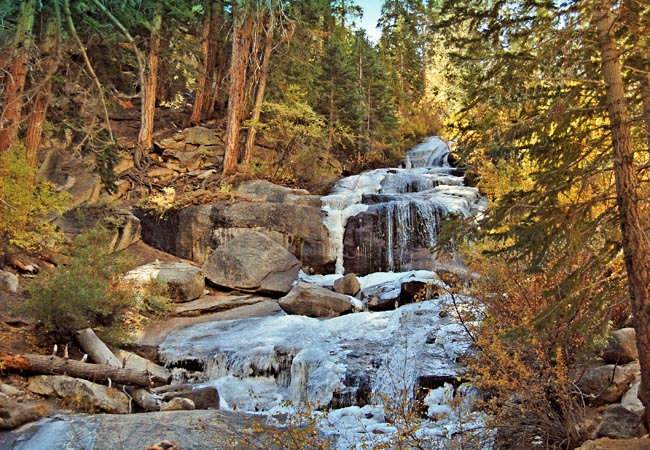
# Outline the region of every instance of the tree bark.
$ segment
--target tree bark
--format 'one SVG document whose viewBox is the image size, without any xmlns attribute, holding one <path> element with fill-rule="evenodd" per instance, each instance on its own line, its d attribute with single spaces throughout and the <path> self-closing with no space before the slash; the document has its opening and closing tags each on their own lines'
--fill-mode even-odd
<svg viewBox="0 0 650 450">
<path fill-rule="evenodd" d="M 647 146 L 647 150 L 650 151 L 650 75 L 646 75 L 642 82 L 641 92 L 642 100 L 642 104 L 644 125 L 646 136 Z"/>
<path fill-rule="evenodd" d="M 257 129 L 257 124 L 260 118 L 266 87 L 271 54 L 273 46 L 273 37 L 274 29 L 273 16 L 271 15 L 267 29 L 263 57 L 260 72 L 260 77 L 257 89 L 256 96 L 251 117 L 251 126 L 249 127 L 246 139 L 243 160 L 245 165 L 249 165 L 255 140 Z"/>
<path fill-rule="evenodd" d="M 96 363 L 103 364 L 117 368 L 122 368 L 122 364 L 109 348 L 99 339 L 91 328 L 88 328 L 77 332 L 77 340 L 80 346 L 90 357 Z M 159 411 L 162 403 L 160 397 L 152 394 L 143 388 L 138 387 L 129 390 L 129 393 L 137 404 L 147 411 Z"/>
<path fill-rule="evenodd" d="M 32 31 L 34 20 L 36 4 L 36 0 L 23 0 L 12 49 L 13 56 L 9 69 L 3 102 L 5 108 L 0 116 L 0 151 L 4 151 L 13 146 L 17 138 L 21 115 L 23 99 L 23 92 L 27 74 L 30 49 L 32 44 Z"/>
<path fill-rule="evenodd" d="M 206 87 L 202 109 L 203 113 L 203 119 L 211 119 L 214 113 L 214 108 L 216 97 L 213 93 L 216 93 L 220 82 L 221 67 L 217 68 L 217 64 L 221 51 L 221 47 L 219 42 L 220 36 L 220 31 L 223 24 L 223 6 L 221 1 L 213 1 L 211 9 L 210 36 L 208 58 Z"/>
<path fill-rule="evenodd" d="M 153 137 L 155 114 L 155 109 L 158 77 L 159 55 L 161 44 L 161 40 L 160 35 L 162 26 L 163 2 L 156 2 L 152 24 L 151 39 L 145 76 L 141 77 L 142 89 L 141 125 L 138 140 L 138 147 L 142 153 L 139 156 L 141 160 L 147 155 L 143 154 L 153 149 Z"/>
<path fill-rule="evenodd" d="M 62 374 L 94 381 L 106 381 L 110 380 L 114 383 L 145 387 L 168 384 L 170 380 L 146 372 L 100 364 L 94 364 L 52 356 L 33 354 L 23 354 L 15 355 L 0 351 L 0 364 L 2 364 L 3 370 L 43 374 Z"/>
<path fill-rule="evenodd" d="M 203 116 L 203 108 L 206 102 L 205 98 L 208 94 L 208 72 L 214 69 L 210 65 L 211 39 L 210 33 L 211 29 L 211 24 L 212 8 L 206 8 L 202 26 L 201 39 L 201 55 L 200 72 L 191 116 L 189 122 L 193 125 L 200 123 Z"/>
<path fill-rule="evenodd" d="M 611 0 L 602 0 L 593 13 L 598 35 L 598 44 L 600 49 L 603 78 L 606 85 L 606 97 L 613 145 L 614 167 L 617 195 L 617 203 L 620 216 L 624 257 L 628 279 L 630 299 L 634 318 L 641 373 L 641 383 L 638 395 L 646 409 L 646 421 L 648 421 L 648 409 L 650 405 L 650 242 L 645 233 L 646 227 L 639 206 L 639 182 L 637 177 L 631 133 L 629 112 L 625 94 L 621 70 L 620 56 L 614 33 L 614 19 Z"/>
<path fill-rule="evenodd" d="M 230 175 L 236 172 L 237 168 L 240 127 L 243 111 L 243 103 L 245 94 L 247 59 L 253 27 L 253 15 L 249 13 L 242 19 L 238 18 L 241 14 L 236 4 L 233 7 L 233 19 L 234 25 L 231 62 L 229 71 L 230 77 L 229 95 L 227 117 L 227 126 L 225 140 L 225 151 L 222 175 Z M 239 19 L 242 23 L 238 24 Z"/>
<path fill-rule="evenodd" d="M 60 18 L 60 14 L 58 10 L 58 2 L 54 2 L 56 10 L 56 14 L 48 17 L 45 27 L 41 50 L 45 57 L 44 67 L 45 69 L 45 77 L 41 85 L 36 94 L 31 113 L 25 137 L 26 159 L 31 168 L 36 168 L 38 161 L 38 151 L 40 147 L 43 133 L 43 127 L 46 118 L 52 87 L 51 78 L 57 70 L 60 58 L 59 45 L 59 38 L 60 32 L 59 28 Z"/>
</svg>

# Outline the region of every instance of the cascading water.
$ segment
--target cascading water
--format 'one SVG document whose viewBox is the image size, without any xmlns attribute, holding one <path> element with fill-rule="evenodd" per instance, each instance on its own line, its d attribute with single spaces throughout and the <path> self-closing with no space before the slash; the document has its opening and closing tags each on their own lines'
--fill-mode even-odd
<svg viewBox="0 0 650 450">
<path fill-rule="evenodd" d="M 468 350 L 471 341 L 457 319 L 458 299 L 444 293 L 444 285 L 435 272 L 423 270 L 432 259 L 429 249 L 436 241 L 441 221 L 449 214 L 472 215 L 481 209 L 483 201 L 477 189 L 464 186 L 462 176 L 448 163 L 449 147 L 442 139 L 433 136 L 409 151 L 403 168 L 373 170 L 340 180 L 329 195 L 322 198 L 326 226 L 330 232 L 332 254 L 336 256 L 336 274 L 321 276 L 301 276 L 308 282 L 328 286 L 345 272 L 368 274 L 359 278 L 362 290 L 358 297 L 370 308 L 369 299 L 394 306 L 405 283 L 439 286 L 440 296 L 425 302 L 408 304 L 395 310 L 376 312 L 364 311 L 326 320 L 280 314 L 271 317 L 203 323 L 173 332 L 159 347 L 160 359 L 169 364 L 198 363 L 203 366 L 202 382 L 217 386 L 223 400 L 238 411 L 284 411 L 287 401 L 297 405 L 308 402 L 314 407 L 332 409 L 328 416 L 335 425 L 329 432 L 354 442 L 360 435 L 392 433 L 396 430 L 386 422 L 382 406 L 386 399 L 399 399 L 405 391 L 410 397 L 421 387 L 429 390 L 425 403 L 435 421 L 425 427 L 432 436 L 449 437 L 462 426 L 449 414 L 443 418 L 440 411 L 448 411 L 453 394 L 466 388 L 458 386 L 463 370 L 456 359 Z M 481 421 L 468 411 L 468 422 L 461 424 L 465 430 L 480 426 Z"/>
<path fill-rule="evenodd" d="M 438 137 L 430 137 L 407 153 L 404 168 L 378 169 L 343 179 L 336 184 L 329 195 L 322 199 L 327 216 L 325 223 L 330 233 L 332 254 L 336 259 L 336 273 L 354 272 L 361 275 L 381 271 L 400 271 L 423 268 L 432 260 L 429 249 L 435 244 L 442 216 L 451 214 L 469 216 L 481 209 L 484 201 L 476 188 L 464 186 L 462 176 L 448 161 L 450 150 L 448 144 Z"/>
</svg>

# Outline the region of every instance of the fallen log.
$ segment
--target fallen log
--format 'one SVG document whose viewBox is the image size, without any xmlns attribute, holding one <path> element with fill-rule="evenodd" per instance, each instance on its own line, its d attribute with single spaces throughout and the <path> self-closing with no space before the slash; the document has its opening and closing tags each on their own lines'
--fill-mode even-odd
<svg viewBox="0 0 650 450">
<path fill-rule="evenodd" d="M 106 345 L 94 332 L 91 327 L 77 332 L 77 340 L 82 349 L 88 354 L 93 361 L 122 369 L 123 365 L 115 355 Z M 162 401 L 160 397 L 154 395 L 142 388 L 129 388 L 127 390 L 135 403 L 147 411 L 153 412 L 160 411 Z M 150 376 L 155 376 L 147 371 Z"/>
<path fill-rule="evenodd" d="M 139 371 L 101 364 L 94 364 L 52 356 L 25 353 L 16 355 L 0 351 L 0 367 L 4 370 L 16 372 L 24 372 L 42 374 L 61 374 L 93 381 L 110 381 L 114 383 L 144 387 L 150 387 L 168 384 L 170 379 L 154 375 L 144 371 Z"/>
</svg>

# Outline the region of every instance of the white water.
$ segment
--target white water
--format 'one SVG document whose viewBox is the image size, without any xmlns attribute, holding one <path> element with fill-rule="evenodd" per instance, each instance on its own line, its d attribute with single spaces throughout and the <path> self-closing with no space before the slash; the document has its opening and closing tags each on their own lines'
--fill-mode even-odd
<svg viewBox="0 0 650 450">
<path fill-rule="evenodd" d="M 386 234 L 388 241 L 388 270 L 394 270 L 394 262 L 402 255 L 395 252 L 401 253 L 413 245 L 415 238 L 425 247 L 432 247 L 436 242 L 438 222 L 446 214 L 458 214 L 467 217 L 479 211 L 483 206 L 484 201 L 477 188 L 463 186 L 463 177 L 452 175 L 453 168 L 447 163 L 450 150 L 448 144 L 438 137 L 429 137 L 406 154 L 405 168 L 377 169 L 342 179 L 335 185 L 330 194 L 322 198 L 323 209 L 327 214 L 324 222 L 330 233 L 331 253 L 336 259 L 336 274 L 344 273 L 343 243 L 346 226 L 350 218 L 368 210 L 371 205 L 363 199 L 373 195 L 381 195 L 383 213 L 386 217 Z M 414 225 L 415 221 L 426 224 L 421 236 L 413 236 Z M 396 235 L 397 242 L 392 241 Z"/>
<path fill-rule="evenodd" d="M 471 342 L 457 315 L 457 307 L 464 308 L 462 297 L 454 306 L 448 294 L 438 298 L 383 312 L 360 312 L 326 320 L 280 314 L 270 317 L 202 323 L 174 332 L 158 347 L 161 360 L 171 365 L 189 361 L 203 363 L 202 384 L 217 386 L 225 406 L 241 411 L 290 412 L 308 402 L 312 407 L 330 409 L 328 414 L 321 413 L 323 434 L 334 436 L 340 447 L 356 446 L 361 439 L 387 443 L 397 430 L 386 415 L 405 393 L 409 402 L 418 388 L 431 388 L 424 401 L 430 418 L 418 432 L 430 442 L 448 438 L 457 432 L 481 427 L 482 419 L 467 406 L 459 419 L 451 402 L 468 389 L 458 385 L 464 371 L 457 359 L 469 350 Z M 327 275 L 299 275 L 302 280 L 329 288 L 344 271 L 343 242 L 347 220 L 381 202 L 390 244 L 388 261 L 397 261 L 411 245 L 417 225 L 419 244 L 431 245 L 436 241 L 438 224 L 448 212 L 470 216 L 481 209 L 484 202 L 477 189 L 463 186 L 463 178 L 450 174 L 453 170 L 447 162 L 449 147 L 440 138 L 432 137 L 408 152 L 404 168 L 374 170 L 340 180 L 329 195 L 322 198 L 326 217 L 324 221 L 330 232 L 333 254 L 337 255 L 336 273 Z M 387 271 L 374 273 L 359 278 L 362 291 L 392 298 L 404 282 L 415 280 L 445 287 L 434 272 L 423 270 L 395 273 L 390 263 Z M 368 195 L 384 196 L 373 200 Z"/>
</svg>

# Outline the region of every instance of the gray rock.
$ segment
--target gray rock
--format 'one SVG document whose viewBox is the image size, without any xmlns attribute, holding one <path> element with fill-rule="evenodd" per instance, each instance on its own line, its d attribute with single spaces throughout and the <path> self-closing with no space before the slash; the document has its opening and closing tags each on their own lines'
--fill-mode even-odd
<svg viewBox="0 0 650 450">
<path fill-rule="evenodd" d="M 183 316 L 194 316 L 213 312 L 224 311 L 242 306 L 255 304 L 269 299 L 264 297 L 252 296 L 214 295 L 206 295 L 198 299 L 180 304 L 174 309 L 175 314 Z"/>
<path fill-rule="evenodd" d="M 331 273 L 335 265 L 327 229 L 324 225 L 319 196 L 307 195 L 306 191 L 289 189 L 266 182 L 257 181 L 243 184 L 235 190 L 237 196 L 235 201 L 223 201 L 212 204 L 193 206 L 169 212 L 162 218 L 139 211 L 134 212 L 140 218 L 143 229 L 143 240 L 154 247 L 188 260 L 203 264 L 212 250 L 251 230 L 261 232 L 285 248 L 300 260 L 305 270 L 317 273 Z M 211 176 L 213 171 L 190 171 L 191 176 Z"/>
<path fill-rule="evenodd" d="M 198 126 L 188 128 L 182 131 L 182 137 L 186 144 L 197 145 L 202 145 L 209 146 L 223 144 L 216 130 Z"/>
<path fill-rule="evenodd" d="M 641 401 L 638 397 L 638 390 L 640 386 L 640 379 L 637 378 L 630 386 L 621 399 L 621 404 L 627 409 L 640 415 L 644 412 L 645 409 Z"/>
<path fill-rule="evenodd" d="M 199 409 L 203 410 L 210 409 L 218 409 L 220 399 L 218 391 L 215 387 L 205 387 L 201 388 L 197 388 L 190 390 L 182 390 L 179 392 L 166 392 L 163 396 L 163 401 L 166 401 L 177 398 L 182 398 L 189 399 L 193 402 L 194 408 L 191 409 Z"/>
<path fill-rule="evenodd" d="M 167 411 L 188 410 L 195 410 L 195 404 L 191 399 L 182 397 L 176 397 L 167 403 L 166 403 L 161 407 L 161 411 Z"/>
<path fill-rule="evenodd" d="M 46 408 L 38 405 L 27 405 L 15 402 L 6 395 L 0 392 L 0 430 L 8 430 L 20 427 L 21 426 L 26 423 L 34 421 L 42 417 Z M 4 448 L 1 444 L 1 439 L 0 442 L 0 448 Z"/>
<path fill-rule="evenodd" d="M 159 147 L 165 150 L 178 150 L 183 151 L 185 148 L 185 142 L 181 133 L 178 133 L 176 136 L 169 138 L 162 139 L 156 142 Z M 177 136 L 180 139 L 176 139 Z"/>
<path fill-rule="evenodd" d="M 353 306 L 348 296 L 336 293 L 321 287 L 302 282 L 299 282 L 287 295 L 279 300 L 279 304 L 282 309 L 289 314 L 302 315 L 319 318 L 324 317 L 336 317 L 346 313 L 352 312 Z"/>
<path fill-rule="evenodd" d="M 0 384 L 0 392 L 8 396 L 16 396 L 20 394 L 21 392 L 19 389 L 11 385 L 5 384 Z"/>
<path fill-rule="evenodd" d="M 200 449 L 220 447 L 230 436 L 235 440 L 242 435 L 251 442 L 265 442 L 264 437 L 250 431 L 252 425 L 258 424 L 260 428 L 267 428 L 267 420 L 264 416 L 227 411 L 173 411 L 120 415 L 103 414 L 93 415 L 82 414 L 72 415 L 59 415 L 46 418 L 34 424 L 9 433 L 0 433 L 0 449 L 83 449 L 104 450 L 127 449 L 145 449 L 155 443 L 167 440 L 175 443 L 182 449 Z M 270 435 L 274 435 L 275 429 L 271 428 Z M 271 442 L 270 436 L 266 441 Z"/>
<path fill-rule="evenodd" d="M 41 375 L 29 378 L 28 390 L 41 395 L 50 396 L 55 396 L 71 400 L 83 407 L 89 409 L 97 408 L 110 413 L 125 414 L 129 413 L 129 400 L 128 396 L 119 390 L 85 380 L 62 375 Z"/>
<path fill-rule="evenodd" d="M 167 284 L 169 297 L 176 302 L 184 302 L 196 299 L 202 295 L 205 287 L 205 278 L 201 269 L 184 262 L 169 262 L 165 263 L 157 261 L 139 267 L 127 273 L 124 277 L 125 280 L 135 282 L 142 285 L 154 280 Z"/>
<path fill-rule="evenodd" d="M 19 281 L 18 277 L 14 274 L 8 271 L 0 270 L 0 289 L 12 293 L 17 293 L 19 285 Z"/>
<path fill-rule="evenodd" d="M 347 273 L 344 277 L 337 279 L 334 283 L 333 287 L 335 292 L 346 295 L 355 296 L 360 290 L 360 284 L 358 279 L 355 274 L 351 273 Z"/>
<path fill-rule="evenodd" d="M 123 367 L 140 371 L 147 371 L 152 374 L 164 378 L 169 378 L 171 374 L 167 369 L 137 354 L 121 349 L 115 349 L 113 352 L 117 359 L 122 363 Z"/>
<path fill-rule="evenodd" d="M 645 428 L 642 423 L 641 416 L 631 411 L 619 404 L 615 404 L 608 407 L 605 411 L 602 419 L 596 431 L 596 437 L 607 437 L 617 439 L 624 439 L 640 437 L 645 433 Z"/>
<path fill-rule="evenodd" d="M 603 358 L 606 362 L 616 364 L 624 364 L 638 359 L 638 352 L 636 344 L 635 331 L 633 328 L 623 328 L 613 332 L 609 340 L 608 346 L 603 354 Z"/>
<path fill-rule="evenodd" d="M 614 403 L 619 401 L 631 383 L 635 378 L 640 369 L 638 363 L 634 362 L 624 366 L 618 366 L 613 364 L 605 365 L 600 365 L 587 368 L 581 378 L 578 382 L 578 386 L 585 395 L 589 396 L 593 405 L 596 406 L 608 403 Z"/>
<path fill-rule="evenodd" d="M 103 226 L 112 232 L 111 247 L 113 251 L 123 250 L 134 243 L 139 241 L 141 236 L 141 227 L 139 219 L 132 214 L 129 210 L 120 208 L 114 209 L 100 206 L 84 205 L 73 209 L 67 212 L 56 220 L 56 224 L 66 237 L 69 242 L 79 234 L 89 230 L 99 225 Z"/>
<path fill-rule="evenodd" d="M 300 267 L 300 262 L 284 248 L 262 233 L 255 231 L 246 231 L 215 250 L 209 257 L 204 266 L 205 278 L 218 285 L 245 291 L 272 295 L 286 294 L 297 277 Z"/>
</svg>

